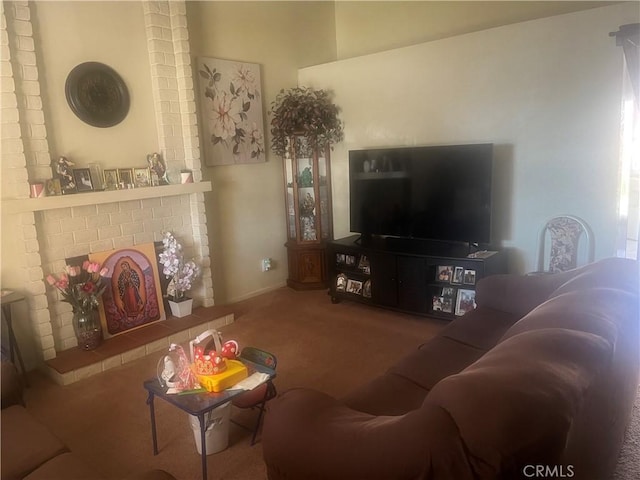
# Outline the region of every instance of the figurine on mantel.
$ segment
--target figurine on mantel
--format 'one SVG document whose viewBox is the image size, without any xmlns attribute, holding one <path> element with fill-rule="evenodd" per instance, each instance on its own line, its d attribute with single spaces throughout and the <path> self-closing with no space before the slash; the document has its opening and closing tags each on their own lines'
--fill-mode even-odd
<svg viewBox="0 0 640 480">
<path fill-rule="evenodd" d="M 55 163 L 53 167 L 56 174 L 60 181 L 60 183 L 62 194 L 74 193 L 76 190 L 76 185 L 73 174 L 73 169 L 74 163 L 69 160 L 65 157 L 61 155 Z"/>
<path fill-rule="evenodd" d="M 152 185 L 168 185 L 169 183 L 166 166 L 162 157 L 159 153 L 147 154 L 147 161 L 151 172 L 152 180 Z"/>
</svg>

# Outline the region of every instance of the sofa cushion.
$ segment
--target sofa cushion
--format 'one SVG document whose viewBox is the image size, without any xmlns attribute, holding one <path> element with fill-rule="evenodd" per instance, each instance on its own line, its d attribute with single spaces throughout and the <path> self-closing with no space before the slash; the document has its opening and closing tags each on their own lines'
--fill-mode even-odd
<svg viewBox="0 0 640 480">
<path fill-rule="evenodd" d="M 414 351 L 407 355 L 389 369 L 390 373 L 401 376 L 427 390 L 431 388 L 444 378 L 450 375 L 458 373 L 485 354 L 485 350 L 474 347 L 443 336 L 438 335 Z"/>
<path fill-rule="evenodd" d="M 492 309 L 487 307 L 479 307 L 465 315 L 454 320 L 441 331 L 439 335 L 481 350 L 487 351 L 497 344 L 502 336 L 520 317 L 510 313 Z"/>
<path fill-rule="evenodd" d="M 354 410 L 375 415 L 402 415 L 408 412 L 419 408 L 429 391 L 406 378 L 392 373 L 386 373 L 365 384 L 358 387 L 340 400 L 343 404 Z"/>
<path fill-rule="evenodd" d="M 97 480 L 104 478 L 95 468 L 91 468 L 74 454 L 70 452 L 66 452 L 53 458 L 23 479 L 26 480 Z"/>
<path fill-rule="evenodd" d="M 3 480 L 21 479 L 44 463 L 67 450 L 65 446 L 59 439 L 52 435 L 46 427 L 31 416 L 23 406 L 15 405 L 2 410 L 1 417 L 1 430 L 2 452 L 1 472 Z"/>
<path fill-rule="evenodd" d="M 550 298 L 556 296 L 575 291 L 601 287 L 612 288 L 625 291 L 637 295 L 638 293 L 639 271 L 638 262 L 624 258 L 607 258 L 575 270 L 576 275 L 559 286 L 550 296 Z"/>
<path fill-rule="evenodd" d="M 433 403 L 445 409 L 456 423 L 478 478 L 522 478 L 522 466 L 528 464 L 554 465 L 558 463 L 564 448 L 568 430 L 587 390 L 602 369 L 607 366 L 613 348 L 610 342 L 597 335 L 565 329 L 553 328 L 525 332 L 505 340 L 468 368 L 459 374 L 448 377 L 436 385 L 427 396 L 425 403 Z"/>
<path fill-rule="evenodd" d="M 591 288 L 586 290 L 573 291 L 556 296 L 541 305 L 519 321 L 505 333 L 503 339 L 512 337 L 526 331 L 544 328 L 562 328 L 593 333 L 615 343 L 621 322 L 637 320 L 637 314 L 638 302 L 637 297 L 624 291 L 606 288 Z"/>
</svg>

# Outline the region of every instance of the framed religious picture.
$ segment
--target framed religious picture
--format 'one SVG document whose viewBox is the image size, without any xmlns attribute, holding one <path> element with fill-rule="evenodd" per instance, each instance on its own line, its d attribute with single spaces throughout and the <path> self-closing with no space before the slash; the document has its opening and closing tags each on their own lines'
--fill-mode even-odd
<svg viewBox="0 0 640 480">
<path fill-rule="evenodd" d="M 119 185 L 118 174 L 118 169 L 105 169 L 103 172 L 104 179 L 103 184 L 105 190 L 114 190 L 118 189 Z"/>
<path fill-rule="evenodd" d="M 166 318 L 162 297 L 158 265 L 154 243 L 148 243 L 121 249 L 89 254 L 89 261 L 100 263 L 104 267 L 108 268 L 108 272 L 105 277 L 105 290 L 101 298 L 99 312 L 105 338 L 111 337 L 162 320 Z"/>
<path fill-rule="evenodd" d="M 118 173 L 119 187 L 121 189 L 125 189 L 134 188 L 135 186 L 133 174 L 133 168 L 127 168 L 125 169 L 118 169 Z"/>
<path fill-rule="evenodd" d="M 94 188 L 89 168 L 77 168 L 73 169 L 73 173 L 77 190 L 78 192 L 93 191 Z"/>
</svg>

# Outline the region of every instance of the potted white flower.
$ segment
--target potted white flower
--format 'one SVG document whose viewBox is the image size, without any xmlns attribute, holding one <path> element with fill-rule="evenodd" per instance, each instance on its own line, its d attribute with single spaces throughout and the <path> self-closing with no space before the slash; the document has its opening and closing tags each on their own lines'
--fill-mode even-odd
<svg viewBox="0 0 640 480">
<path fill-rule="evenodd" d="M 164 250 L 159 256 L 159 260 L 163 267 L 163 273 L 166 277 L 171 279 L 167 288 L 167 295 L 169 298 L 169 304 L 173 315 L 177 317 L 182 317 L 191 314 L 193 299 L 185 294 L 192 288 L 194 280 L 200 275 L 200 269 L 193 260 L 185 261 L 182 246 L 173 235 L 171 232 L 165 232 L 163 239 Z"/>
</svg>

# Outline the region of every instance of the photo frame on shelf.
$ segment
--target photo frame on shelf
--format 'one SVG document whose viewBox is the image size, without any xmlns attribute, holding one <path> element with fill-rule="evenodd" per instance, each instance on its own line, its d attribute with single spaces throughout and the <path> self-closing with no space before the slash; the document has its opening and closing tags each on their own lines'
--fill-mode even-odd
<svg viewBox="0 0 640 480">
<path fill-rule="evenodd" d="M 448 296 L 442 296 L 435 295 L 432 300 L 432 312 L 453 313 L 453 298 Z"/>
<path fill-rule="evenodd" d="M 88 168 L 77 168 L 73 170 L 73 174 L 76 185 L 76 191 L 80 192 L 94 191 L 94 186 L 92 181 L 90 169 Z"/>
<path fill-rule="evenodd" d="M 93 189 L 98 191 L 104 190 L 104 178 L 100 164 L 96 163 L 92 163 L 88 165 L 88 167 L 91 173 L 91 177 L 93 185 Z"/>
<path fill-rule="evenodd" d="M 350 279 L 348 279 L 347 282 L 346 291 L 353 294 L 357 295 L 361 295 L 362 294 L 363 282 L 358 280 Z"/>
<path fill-rule="evenodd" d="M 454 268 L 453 275 L 451 279 L 451 283 L 454 284 L 462 284 L 463 280 L 464 271 L 464 267 L 458 266 Z"/>
<path fill-rule="evenodd" d="M 118 169 L 105 169 L 103 172 L 104 181 L 103 182 L 105 190 L 117 190 L 119 186 Z"/>
<path fill-rule="evenodd" d="M 134 168 L 133 170 L 134 182 L 134 186 L 137 188 L 143 187 L 147 187 L 151 186 L 151 176 L 149 168 Z"/>
<path fill-rule="evenodd" d="M 458 289 L 456 302 L 455 313 L 456 316 L 461 316 L 475 308 L 475 290 L 465 289 Z"/>
<path fill-rule="evenodd" d="M 356 262 L 356 257 L 353 255 L 345 255 L 345 264 L 348 266 L 355 266 Z"/>
<path fill-rule="evenodd" d="M 346 290 L 347 282 L 347 278 L 345 274 L 338 274 L 336 278 L 336 291 L 340 292 L 344 292 Z"/>
<path fill-rule="evenodd" d="M 366 255 L 361 255 L 358 264 L 358 269 L 362 271 L 362 272 L 366 274 L 370 274 L 370 266 L 368 258 Z"/>
<path fill-rule="evenodd" d="M 46 196 L 55 196 L 62 195 L 62 191 L 60 181 L 58 178 L 54 178 L 50 179 L 47 179 L 45 183 L 45 192 Z"/>
<path fill-rule="evenodd" d="M 453 275 L 453 266 L 446 265 L 444 266 L 437 266 L 436 280 L 441 282 L 445 282 L 450 283 Z"/>
<path fill-rule="evenodd" d="M 369 279 L 364 282 L 363 287 L 362 293 L 363 297 L 367 298 L 371 298 L 372 297 L 371 290 L 371 280 Z"/>
<path fill-rule="evenodd" d="M 336 260 L 337 264 L 345 264 L 346 262 L 345 254 L 341 253 L 336 253 Z"/>
<path fill-rule="evenodd" d="M 463 283 L 467 285 L 475 285 L 476 281 L 476 271 L 472 269 L 464 269 Z"/>
<path fill-rule="evenodd" d="M 135 188 L 133 173 L 133 168 L 126 168 L 124 169 L 118 169 L 118 175 L 119 185 L 121 189 Z"/>
</svg>

